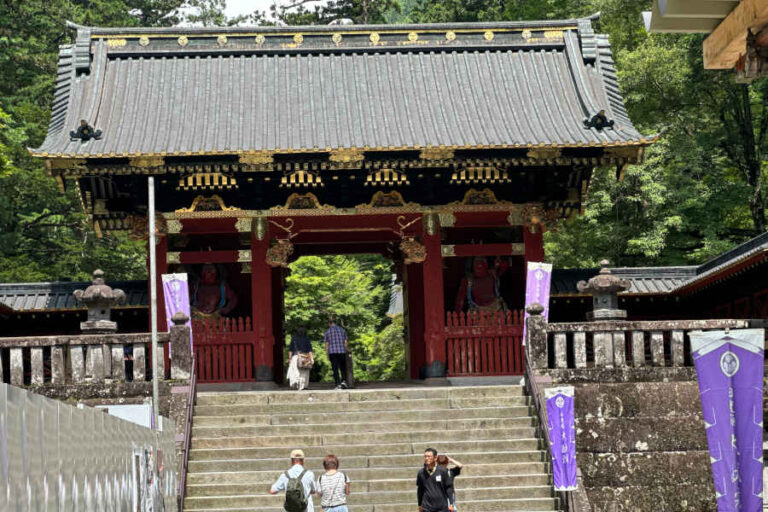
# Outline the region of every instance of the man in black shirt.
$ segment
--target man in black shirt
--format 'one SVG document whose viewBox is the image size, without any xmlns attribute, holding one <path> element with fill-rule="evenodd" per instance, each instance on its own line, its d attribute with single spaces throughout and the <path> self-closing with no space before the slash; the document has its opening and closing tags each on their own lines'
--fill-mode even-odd
<svg viewBox="0 0 768 512">
<path fill-rule="evenodd" d="M 455 502 L 453 484 L 446 468 L 436 464 L 437 452 L 434 448 L 428 448 L 424 454 L 424 466 L 419 472 L 417 476 L 417 491 L 419 512 L 453 512 L 454 508 L 452 504 Z"/>
</svg>

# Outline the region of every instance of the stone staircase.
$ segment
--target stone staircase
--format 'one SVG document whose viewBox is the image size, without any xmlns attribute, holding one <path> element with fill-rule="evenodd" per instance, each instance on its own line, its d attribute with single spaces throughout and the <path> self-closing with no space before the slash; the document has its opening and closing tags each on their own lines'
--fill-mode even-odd
<svg viewBox="0 0 768 512">
<path fill-rule="evenodd" d="M 520 385 L 468 387 L 422 387 L 336 391 L 295 391 L 199 393 L 195 412 L 184 511 L 282 512 L 283 495 L 269 496 L 270 485 L 290 466 L 290 449 L 302 448 L 307 456 L 306 466 L 318 476 L 322 473 L 322 456 L 334 452 L 340 459 L 341 468 L 351 481 L 350 512 L 416 512 L 416 474 L 423 462 L 423 450 L 430 446 L 462 462 L 466 466 L 456 481 L 458 508 L 461 512 L 547 511 L 558 510 L 534 410 Z M 320 511 L 318 498 L 314 496 L 316 511 Z"/>
</svg>

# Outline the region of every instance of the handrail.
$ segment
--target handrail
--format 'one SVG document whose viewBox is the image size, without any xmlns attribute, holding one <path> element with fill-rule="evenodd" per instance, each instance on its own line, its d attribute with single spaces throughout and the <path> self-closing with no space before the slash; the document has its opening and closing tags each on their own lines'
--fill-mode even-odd
<svg viewBox="0 0 768 512">
<path fill-rule="evenodd" d="M 186 493 L 186 480 L 189 457 L 189 452 L 191 444 L 192 421 L 196 391 L 196 367 L 194 355 L 192 353 L 191 361 L 191 365 L 189 391 L 186 412 L 186 416 L 183 446 L 182 449 L 182 457 L 180 467 L 180 472 L 177 491 L 178 509 L 179 512 L 183 511 L 183 505 Z"/>
<path fill-rule="evenodd" d="M 540 429 L 546 442 L 546 449 L 547 457 L 551 465 L 553 465 L 551 453 L 551 443 L 540 397 L 538 384 L 533 373 L 533 367 L 530 360 L 529 351 L 530 341 L 526 339 L 526 344 L 523 351 L 525 360 L 525 386 L 528 393 L 533 399 L 539 421 Z M 572 491 L 557 491 L 561 501 L 564 503 L 566 512 L 579 512 L 575 504 Z M 530 336 L 530 329 L 527 334 Z"/>
</svg>

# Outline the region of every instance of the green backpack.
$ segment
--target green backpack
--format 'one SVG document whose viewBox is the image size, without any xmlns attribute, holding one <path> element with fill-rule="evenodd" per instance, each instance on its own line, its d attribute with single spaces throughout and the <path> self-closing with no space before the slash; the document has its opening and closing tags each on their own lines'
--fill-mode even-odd
<svg viewBox="0 0 768 512">
<path fill-rule="evenodd" d="M 284 475 L 289 479 L 286 488 L 286 495 L 284 507 L 285 511 L 290 512 L 305 512 L 307 508 L 308 504 L 307 500 L 304 494 L 304 489 L 302 480 L 308 469 L 304 469 L 298 477 L 292 479 L 289 475 L 287 470 Z"/>
</svg>

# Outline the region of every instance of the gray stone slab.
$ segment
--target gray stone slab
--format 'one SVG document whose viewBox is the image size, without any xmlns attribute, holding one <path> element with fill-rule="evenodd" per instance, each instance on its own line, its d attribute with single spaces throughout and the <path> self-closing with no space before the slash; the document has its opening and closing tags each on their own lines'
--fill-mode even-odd
<svg viewBox="0 0 768 512">
<path fill-rule="evenodd" d="M 145 367 L 146 369 L 145 346 L 142 344 L 137 344 L 133 346 L 133 381 L 142 381 L 146 380 L 146 374 Z"/>
<path fill-rule="evenodd" d="M 111 345 L 111 375 L 113 380 L 121 382 L 125 381 L 126 374 L 125 369 L 125 359 L 124 346 L 121 344 Z"/>
<path fill-rule="evenodd" d="M 84 382 L 85 378 L 85 360 L 83 352 L 83 347 L 78 345 L 73 345 L 69 347 L 70 354 L 71 374 L 73 383 L 79 384 Z"/>
<path fill-rule="evenodd" d="M 103 353 L 103 349 L 101 345 L 93 345 L 88 347 L 88 352 L 90 363 L 90 372 L 92 379 L 96 382 L 103 382 L 105 378 L 105 374 Z"/>
<path fill-rule="evenodd" d="M 583 332 L 575 332 L 573 335 L 574 357 L 575 365 L 576 368 L 582 368 L 586 367 L 586 334 Z"/>
<path fill-rule="evenodd" d="M 684 332 L 680 330 L 676 330 L 671 332 L 671 352 L 672 366 L 684 366 Z"/>
<path fill-rule="evenodd" d="M 621 331 L 613 333 L 613 349 L 614 363 L 615 367 L 626 367 L 626 348 L 625 333 Z"/>
<path fill-rule="evenodd" d="M 651 350 L 652 362 L 653 366 L 665 366 L 664 353 L 664 348 L 663 333 L 657 331 L 651 333 Z"/>
<path fill-rule="evenodd" d="M 593 341 L 596 367 L 611 368 L 613 367 L 613 342 L 612 333 L 608 332 L 596 332 L 593 337 Z"/>
<path fill-rule="evenodd" d="M 34 347 L 30 349 L 31 359 L 31 385 L 41 385 L 44 383 L 43 364 L 43 349 L 40 347 Z"/>
<path fill-rule="evenodd" d="M 567 368 L 567 339 L 565 333 L 554 333 L 555 368 Z"/>
<path fill-rule="evenodd" d="M 19 386 L 23 386 L 23 353 L 21 348 L 10 348 L 10 381 L 12 385 Z"/>
<path fill-rule="evenodd" d="M 646 364 L 645 359 L 645 336 L 643 331 L 633 331 L 631 336 L 632 358 L 633 366 L 638 367 L 644 366 Z"/>
<path fill-rule="evenodd" d="M 51 347 L 51 380 L 52 384 L 64 384 L 66 377 L 66 372 L 64 359 L 64 347 L 58 346 Z"/>
</svg>

